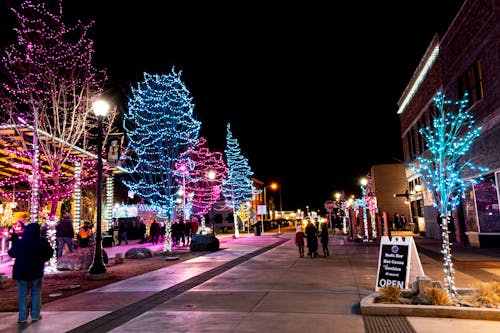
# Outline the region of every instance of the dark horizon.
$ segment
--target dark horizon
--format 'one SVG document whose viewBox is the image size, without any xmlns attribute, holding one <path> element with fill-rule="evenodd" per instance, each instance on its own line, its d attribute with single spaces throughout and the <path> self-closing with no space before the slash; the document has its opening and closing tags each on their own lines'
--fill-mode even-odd
<svg viewBox="0 0 500 333">
<path fill-rule="evenodd" d="M 144 2 L 139 5 L 125 5 L 120 1 L 64 1 L 62 14 L 69 21 L 79 18 L 86 22 L 91 19 L 96 21 L 92 32 L 95 42 L 95 59 L 97 64 L 109 70 L 108 94 L 124 112 L 130 87 L 140 81 L 144 72 L 167 74 L 174 68 L 182 71 L 182 77 L 193 98 L 195 114 L 202 123 L 200 135 L 206 137 L 211 150 L 224 151 L 227 123 L 231 121 L 232 131 L 257 178 L 268 184 L 274 181 L 282 184 L 281 198 L 284 210 L 306 209 L 323 210 L 323 202 L 333 199 L 333 193 L 343 190 L 347 195 L 360 193 L 358 180 L 375 164 L 401 162 L 403 155 L 397 103 L 435 33 L 442 36 L 464 1 L 420 1 L 391 4 L 380 3 L 328 5 L 312 4 L 261 5 L 257 3 L 242 9 L 235 5 Z M 2 45 L 12 34 L 12 18 L 1 23 Z M 14 1 L 7 0 L 0 8 L 2 18 L 12 16 L 7 9 Z M 276 192 L 275 202 L 279 208 L 279 198 Z"/>
</svg>

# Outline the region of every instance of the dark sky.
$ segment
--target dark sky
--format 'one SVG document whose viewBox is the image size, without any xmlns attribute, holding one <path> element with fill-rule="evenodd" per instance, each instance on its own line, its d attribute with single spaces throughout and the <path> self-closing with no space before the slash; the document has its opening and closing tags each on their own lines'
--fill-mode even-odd
<svg viewBox="0 0 500 333">
<path fill-rule="evenodd" d="M 348 194 L 359 194 L 359 178 L 367 174 L 371 165 L 381 163 L 394 163 L 402 160 L 401 134 L 397 112 L 397 102 L 435 33 L 444 33 L 463 2 L 456 0 L 434 0 L 383 2 L 366 1 L 334 2 L 325 1 L 267 2 L 229 2 L 88 0 L 63 0 L 65 19 L 95 20 L 94 35 L 97 65 L 108 69 L 110 88 L 117 101 L 125 101 L 130 87 L 142 79 L 142 73 L 169 73 L 173 67 L 182 71 L 182 77 L 193 97 L 195 115 L 202 122 L 201 135 L 205 136 L 211 149 L 221 151 L 225 148 L 226 126 L 230 121 L 233 135 L 237 139 L 256 177 L 268 184 L 274 180 L 282 184 L 282 205 L 285 210 L 305 209 L 306 204 L 315 210 L 323 208 L 324 201 L 333 199 L 333 193 L 342 189 Z M 0 7 L 4 18 L 7 5 L 18 1 L 5 0 Z M 1 33 L 8 31 L 7 20 L 2 21 Z M 124 109 L 127 104 L 122 102 L 119 108 Z"/>
</svg>

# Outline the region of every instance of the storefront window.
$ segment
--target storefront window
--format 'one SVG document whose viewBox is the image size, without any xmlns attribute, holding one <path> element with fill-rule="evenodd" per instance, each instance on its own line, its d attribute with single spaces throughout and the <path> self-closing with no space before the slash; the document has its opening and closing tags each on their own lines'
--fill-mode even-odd
<svg viewBox="0 0 500 333">
<path fill-rule="evenodd" d="M 474 195 L 474 191 L 472 185 L 470 185 L 465 192 L 465 196 L 464 205 L 465 209 L 466 227 L 466 231 L 478 232 L 478 225 Z"/>
<path fill-rule="evenodd" d="M 479 227 L 479 232 L 484 233 L 500 233 L 500 215 L 498 199 L 498 192 L 497 181 L 494 174 L 486 176 L 480 183 L 474 185 L 474 189 Z"/>
</svg>

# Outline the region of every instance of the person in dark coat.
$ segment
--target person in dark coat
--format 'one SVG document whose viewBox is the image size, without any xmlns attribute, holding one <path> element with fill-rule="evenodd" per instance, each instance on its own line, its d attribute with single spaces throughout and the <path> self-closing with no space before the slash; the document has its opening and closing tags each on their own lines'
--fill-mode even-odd
<svg viewBox="0 0 500 333">
<path fill-rule="evenodd" d="M 40 236 L 40 225 L 37 223 L 29 223 L 25 228 L 23 232 L 22 238 L 18 240 L 8 252 L 9 257 L 15 258 L 12 277 L 17 281 L 18 293 L 18 306 L 19 312 L 18 319 L 18 323 L 26 323 L 29 315 L 28 308 L 29 293 L 31 297 L 31 317 L 33 322 L 41 319 L 41 297 L 42 281 L 45 263 L 52 257 L 54 251 L 49 242 Z"/>
<path fill-rule="evenodd" d="M 147 227 L 145 221 L 142 219 L 140 219 L 139 230 L 140 236 L 141 234 L 141 239 L 140 244 L 142 244 L 146 242 L 146 237 Z"/>
<path fill-rule="evenodd" d="M 68 248 L 69 252 L 73 252 L 73 244 L 74 232 L 73 223 L 70 215 L 67 211 L 59 222 L 56 227 L 56 234 L 58 250 L 57 251 L 57 258 L 61 257 L 63 254 L 64 245 L 66 244 Z"/>
<path fill-rule="evenodd" d="M 322 250 L 325 257 L 328 256 L 329 256 L 328 243 L 329 239 L 329 235 L 327 225 L 326 223 L 323 223 L 321 227 L 320 238 L 320 239 L 322 246 Z"/>
<path fill-rule="evenodd" d="M 156 218 L 150 226 L 150 233 L 151 241 L 153 245 L 158 244 L 159 240 L 160 229 L 160 225 L 157 221 Z"/>
<path fill-rule="evenodd" d="M 317 233 L 317 229 L 311 221 L 309 220 L 305 230 L 306 238 L 307 239 L 308 255 L 312 258 L 317 257 L 318 255 L 318 246 Z"/>
<path fill-rule="evenodd" d="M 118 229 L 119 227 L 118 234 L 118 245 L 122 245 L 121 244 L 123 240 L 127 245 L 128 243 L 128 235 L 127 237 L 128 230 L 127 221 L 122 219 L 119 221 Z"/>
</svg>

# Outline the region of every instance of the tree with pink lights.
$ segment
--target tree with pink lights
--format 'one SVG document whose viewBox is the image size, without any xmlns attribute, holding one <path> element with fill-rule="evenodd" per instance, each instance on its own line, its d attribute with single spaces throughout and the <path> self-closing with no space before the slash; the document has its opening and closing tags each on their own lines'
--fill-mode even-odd
<svg viewBox="0 0 500 333">
<path fill-rule="evenodd" d="M 27 162 L 18 166 L 20 171 L 9 179 L 2 180 L 5 186 L 9 181 L 20 186 L 31 187 L 32 196 L 41 193 L 43 200 L 51 200 L 51 216 L 55 215 L 59 202 L 70 197 L 74 189 L 74 169 L 77 162 L 82 168 L 82 186 L 95 182 L 95 162 L 82 154 L 75 154 L 75 148 L 94 151 L 97 123 L 92 111 L 92 102 L 103 93 L 103 86 L 107 78 L 105 70 L 98 69 L 92 64 L 94 45 L 89 33 L 94 21 L 85 24 L 78 20 L 74 25 L 66 25 L 63 16 L 62 0 L 57 1 L 56 9 L 51 8 L 49 2 L 25 0 L 16 8 L 11 9 L 17 20 L 18 26 L 13 29 L 18 38 L 4 49 L 1 61 L 2 71 L 6 80 L 0 83 L 0 107 L 6 111 L 4 128 L 12 129 L 17 134 L 3 139 L 10 140 L 21 160 L 25 159 Z M 105 135 L 110 132 L 116 111 L 108 113 L 105 128 Z M 23 153 L 17 152 L 16 146 L 22 146 Z"/>
<path fill-rule="evenodd" d="M 198 143 L 193 149 L 186 153 L 194 164 L 194 168 L 190 173 L 189 181 L 186 184 L 186 193 L 192 193 L 191 199 L 190 197 L 192 214 L 196 215 L 202 219 L 202 231 L 204 228 L 204 221 L 203 217 L 212 209 L 214 205 L 221 195 L 221 187 L 223 182 L 226 178 L 228 169 L 224 161 L 222 152 L 214 151 L 210 151 L 207 144 L 207 140 L 203 137 L 200 137 Z"/>
</svg>

